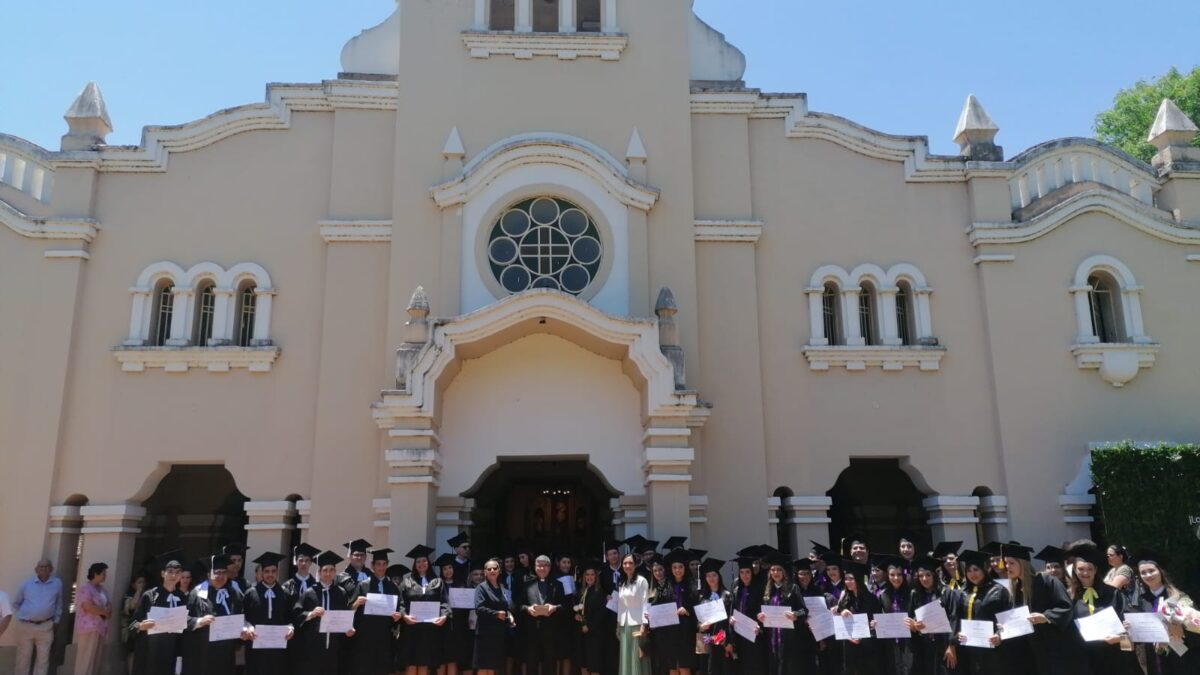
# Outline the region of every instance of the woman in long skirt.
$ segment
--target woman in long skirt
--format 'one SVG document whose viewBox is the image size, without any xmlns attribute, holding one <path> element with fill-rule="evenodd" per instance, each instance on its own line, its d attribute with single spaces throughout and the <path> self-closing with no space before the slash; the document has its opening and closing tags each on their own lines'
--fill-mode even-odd
<svg viewBox="0 0 1200 675">
<path fill-rule="evenodd" d="M 650 675 L 650 670 L 648 660 L 641 644 L 644 636 L 649 593 L 649 585 L 645 578 L 637 573 L 638 559 L 632 554 L 626 554 L 621 561 L 621 579 L 617 589 L 618 595 L 618 610 L 617 614 L 619 638 L 618 675 Z"/>
</svg>

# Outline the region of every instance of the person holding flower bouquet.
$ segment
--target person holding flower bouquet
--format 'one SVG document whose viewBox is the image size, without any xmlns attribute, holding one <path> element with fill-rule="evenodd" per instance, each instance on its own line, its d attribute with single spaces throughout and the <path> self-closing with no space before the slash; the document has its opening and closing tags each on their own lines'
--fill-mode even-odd
<svg viewBox="0 0 1200 675">
<path fill-rule="evenodd" d="M 731 638 L 729 620 L 699 624 L 701 642 L 697 647 L 708 652 L 700 657 L 705 675 L 732 675 L 734 650 Z M 726 615 L 730 615 L 732 608 L 732 596 L 726 588 L 720 572 L 726 561 L 710 558 L 700 566 L 701 586 L 696 599 L 696 605 L 711 602 L 720 602 L 724 606 Z"/>
</svg>

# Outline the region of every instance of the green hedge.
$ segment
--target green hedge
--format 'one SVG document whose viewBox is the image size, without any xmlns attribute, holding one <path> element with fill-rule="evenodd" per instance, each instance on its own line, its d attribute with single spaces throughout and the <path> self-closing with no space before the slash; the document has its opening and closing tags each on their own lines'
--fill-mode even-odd
<svg viewBox="0 0 1200 675">
<path fill-rule="evenodd" d="M 1170 557 L 1169 574 L 1176 583 L 1182 585 L 1195 597 L 1200 593 L 1200 522 L 1192 522 L 1193 518 L 1200 519 L 1200 446 L 1161 444 L 1155 447 L 1141 447 L 1125 442 L 1093 451 L 1091 472 L 1098 499 L 1098 504 L 1108 543 L 1124 544 L 1131 552 L 1149 548 Z"/>
</svg>

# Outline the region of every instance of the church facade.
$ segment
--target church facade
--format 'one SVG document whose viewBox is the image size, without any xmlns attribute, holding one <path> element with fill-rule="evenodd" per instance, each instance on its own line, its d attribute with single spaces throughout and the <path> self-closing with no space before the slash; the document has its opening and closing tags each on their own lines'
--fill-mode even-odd
<svg viewBox="0 0 1200 675">
<path fill-rule="evenodd" d="M 1087 534 L 1094 518 L 1086 458 L 1096 443 L 1200 439 L 1194 396 L 1200 375 L 1200 158 L 1187 148 L 1196 127 L 1167 101 L 1151 134 L 1160 151 L 1151 166 L 1088 139 L 1056 139 L 1007 158 L 994 141 L 998 127 L 972 98 L 955 129 L 960 156 L 933 156 L 924 137 L 888 135 L 809 108 L 804 94 L 770 94 L 745 86 L 743 54 L 694 15 L 689 0 L 402 0 L 391 18 L 348 42 L 336 80 L 268 86 L 266 100 L 175 127 L 148 127 L 136 148 L 104 144 L 110 126 L 99 89 L 89 85 L 68 112 L 69 131 L 58 151 L 0 134 L 0 442 L 6 466 L 0 477 L 1 587 L 12 589 L 43 555 L 74 579 L 79 562 L 108 561 L 117 595 L 141 557 L 171 543 L 197 555 L 222 538 L 245 537 L 254 552 L 285 549 L 301 538 L 325 549 L 358 537 L 401 551 L 466 529 L 496 549 L 520 540 L 589 548 L 606 537 L 679 535 L 723 558 L 742 545 L 765 542 L 795 551 L 862 529 L 884 549 L 899 528 L 919 529 L 927 540 L 1011 539 L 1054 544 Z"/>
</svg>

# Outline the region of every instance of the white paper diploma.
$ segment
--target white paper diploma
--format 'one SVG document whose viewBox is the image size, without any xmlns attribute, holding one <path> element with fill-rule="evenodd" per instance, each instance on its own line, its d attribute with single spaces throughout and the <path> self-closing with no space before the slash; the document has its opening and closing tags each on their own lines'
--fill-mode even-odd
<svg viewBox="0 0 1200 675">
<path fill-rule="evenodd" d="M 475 595 L 475 590 L 468 588 L 451 588 L 449 592 L 450 607 L 453 609 L 475 609 L 475 605 L 474 601 Z"/>
<path fill-rule="evenodd" d="M 255 639 L 252 644 L 252 649 L 287 649 L 287 636 L 290 626 L 286 625 L 279 626 L 273 625 L 255 625 Z"/>
<path fill-rule="evenodd" d="M 820 641 L 835 635 L 836 631 L 835 626 L 834 614 L 826 605 L 824 597 L 805 597 L 804 600 L 809 613 L 807 622 L 815 640 Z"/>
<path fill-rule="evenodd" d="M 875 632 L 876 637 L 882 639 L 909 639 L 913 636 L 906 623 L 908 616 L 902 613 L 888 613 L 884 614 L 876 614 L 874 618 L 876 623 Z"/>
<path fill-rule="evenodd" d="M 848 618 L 834 614 L 835 640 L 854 640 L 869 639 L 871 636 L 869 621 L 869 615 L 865 614 L 855 614 Z"/>
<path fill-rule="evenodd" d="M 398 596 L 386 594 L 380 594 L 368 593 L 366 597 L 368 601 L 364 607 L 364 614 L 371 616 L 382 616 L 391 617 L 396 612 Z"/>
<path fill-rule="evenodd" d="M 558 578 L 559 583 L 562 585 L 565 595 L 573 595 L 575 592 L 575 585 L 573 577 L 569 576 L 563 576 Z"/>
<path fill-rule="evenodd" d="M 355 612 L 352 610 L 328 610 L 322 615 L 319 630 L 320 633 L 332 633 L 336 634 L 345 633 L 353 629 L 354 625 Z"/>
<path fill-rule="evenodd" d="M 927 604 L 919 608 L 915 611 L 915 619 L 925 625 L 925 629 L 921 632 L 926 635 L 939 634 L 948 634 L 953 632 L 947 613 L 940 603 L 935 601 Z"/>
<path fill-rule="evenodd" d="M 964 646 L 993 649 L 990 639 L 995 633 L 993 622 L 989 621 L 967 620 L 965 619 L 961 621 L 960 630 L 960 635 L 965 638 L 962 643 Z"/>
<path fill-rule="evenodd" d="M 790 629 L 795 629 L 794 621 L 788 618 L 787 614 L 792 611 L 790 607 L 763 605 L 760 610 L 764 616 L 763 628 Z"/>
<path fill-rule="evenodd" d="M 758 626 L 757 622 L 748 616 L 734 609 L 732 617 L 732 622 L 735 633 L 750 642 L 755 642 L 757 635 L 756 630 Z"/>
<path fill-rule="evenodd" d="M 665 626 L 678 625 L 679 623 L 678 609 L 674 602 L 665 604 L 649 606 L 647 612 L 649 619 L 649 625 L 651 629 Z"/>
<path fill-rule="evenodd" d="M 996 615 L 996 621 L 1002 640 L 1006 640 L 1032 634 L 1034 630 L 1033 626 L 1029 619 L 1030 613 L 1028 607 L 1022 606 L 1005 612 L 1001 612 Z"/>
<path fill-rule="evenodd" d="M 614 613 L 618 613 L 619 603 L 619 595 L 615 590 L 608 598 L 606 604 L 606 608 L 610 611 Z"/>
<path fill-rule="evenodd" d="M 410 603 L 409 616 L 415 621 L 419 623 L 431 623 L 441 617 L 441 606 L 439 602 L 425 601 L 415 601 Z"/>
<path fill-rule="evenodd" d="M 1125 629 L 1114 609 L 1109 607 L 1096 614 L 1075 620 L 1075 622 L 1084 641 L 1089 642 L 1105 640 L 1109 637 L 1118 636 L 1124 633 Z"/>
<path fill-rule="evenodd" d="M 210 626 L 209 637 L 209 641 L 212 642 L 240 639 L 242 630 L 244 626 L 244 615 L 235 615 L 216 617 Z"/>
<path fill-rule="evenodd" d="M 694 608 L 696 617 L 699 624 L 715 624 L 725 620 L 728 618 L 725 608 L 724 602 L 718 600 L 697 604 Z"/>
<path fill-rule="evenodd" d="M 148 614 L 147 619 L 155 622 L 155 626 L 148 630 L 148 634 L 182 633 L 186 629 L 188 612 L 186 606 L 180 606 L 175 608 L 159 607 L 151 607 Z"/>
<path fill-rule="evenodd" d="M 1135 643 L 1169 643 L 1169 636 L 1165 624 L 1155 613 L 1127 613 L 1124 620 L 1130 624 L 1128 631 L 1131 641 Z"/>
</svg>

